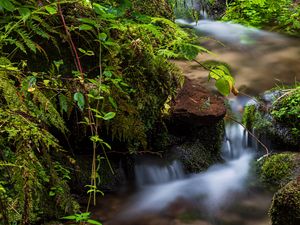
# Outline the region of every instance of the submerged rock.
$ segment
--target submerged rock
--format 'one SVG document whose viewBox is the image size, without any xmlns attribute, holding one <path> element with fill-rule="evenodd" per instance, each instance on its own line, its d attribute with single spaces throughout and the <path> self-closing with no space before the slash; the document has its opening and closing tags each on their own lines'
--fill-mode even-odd
<svg viewBox="0 0 300 225">
<path fill-rule="evenodd" d="M 300 223 L 300 184 L 298 181 L 294 180 L 289 183 L 281 189 L 274 195 L 271 208 L 269 212 L 269 213 L 271 217 L 272 225 L 299 225 Z"/>
</svg>

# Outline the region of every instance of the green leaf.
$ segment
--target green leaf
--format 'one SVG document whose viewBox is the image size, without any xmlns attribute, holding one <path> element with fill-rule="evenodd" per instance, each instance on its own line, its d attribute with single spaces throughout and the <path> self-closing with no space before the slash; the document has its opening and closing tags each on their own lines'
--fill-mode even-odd
<svg viewBox="0 0 300 225">
<path fill-rule="evenodd" d="M 97 25 L 97 22 L 95 20 L 88 18 L 79 18 L 78 20 L 81 22 L 95 26 Z"/>
<path fill-rule="evenodd" d="M 67 112 L 68 110 L 68 104 L 67 97 L 65 95 L 61 94 L 59 96 L 59 102 L 60 106 L 61 114 L 63 114 L 63 112 Z"/>
<path fill-rule="evenodd" d="M 9 1 L 11 0 L 0 0 L 0 6 L 5 9 L 9 11 L 13 11 L 15 8 L 15 6 Z"/>
<path fill-rule="evenodd" d="M 83 24 L 79 26 L 79 29 L 80 31 L 91 30 L 93 29 L 93 26 L 87 24 Z"/>
<path fill-rule="evenodd" d="M 80 109 L 81 110 L 83 111 L 85 104 L 84 95 L 80 92 L 76 92 L 74 95 L 74 99 L 77 103 L 77 104 Z"/>
<path fill-rule="evenodd" d="M 31 13 L 31 10 L 30 9 L 25 7 L 22 7 L 18 9 L 19 13 L 21 16 L 23 21 L 25 22 L 29 17 Z"/>
<path fill-rule="evenodd" d="M 89 50 L 85 50 L 81 48 L 78 48 L 79 51 L 85 55 L 90 56 L 91 56 L 95 55 L 93 51 Z"/>
<path fill-rule="evenodd" d="M 45 6 L 46 11 L 51 15 L 53 15 L 57 13 L 57 7 L 53 5 L 49 5 Z"/>
<path fill-rule="evenodd" d="M 113 99 L 110 95 L 108 98 L 108 99 L 110 103 L 114 109 L 117 109 L 117 104 L 115 100 L 114 101 L 114 97 Z"/>
<path fill-rule="evenodd" d="M 96 14 L 100 15 L 105 14 L 106 14 L 106 12 L 107 8 L 99 4 L 95 3 L 93 3 L 93 8 Z"/>
<path fill-rule="evenodd" d="M 69 220 L 74 220 L 78 217 L 75 215 L 72 215 L 63 217 L 61 218 Z"/>
<path fill-rule="evenodd" d="M 215 84 L 215 85 L 220 93 L 225 96 L 229 95 L 230 93 L 230 85 L 227 79 L 223 77 L 223 78 L 218 79 Z"/>
<path fill-rule="evenodd" d="M 99 222 L 94 220 L 88 219 L 87 222 L 91 224 L 97 225 L 101 225 L 103 224 Z"/>
<path fill-rule="evenodd" d="M 103 116 L 103 120 L 107 120 L 105 121 L 113 119 L 116 115 L 116 113 L 114 112 L 110 112 L 108 113 L 107 113 Z"/>
<path fill-rule="evenodd" d="M 105 41 L 107 38 L 107 34 L 105 33 L 101 33 L 98 35 L 98 39 L 101 41 Z"/>
</svg>

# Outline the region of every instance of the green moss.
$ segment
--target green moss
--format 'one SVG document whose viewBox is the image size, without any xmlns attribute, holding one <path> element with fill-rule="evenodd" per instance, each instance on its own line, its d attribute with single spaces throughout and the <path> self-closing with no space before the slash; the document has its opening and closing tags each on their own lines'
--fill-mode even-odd
<svg viewBox="0 0 300 225">
<path fill-rule="evenodd" d="M 296 143 L 300 142 L 300 86 L 298 86 L 294 88 L 285 93 L 281 99 L 275 103 L 271 110 L 270 114 L 273 116 L 276 121 L 282 124 L 291 128 L 291 134 Z"/>
<path fill-rule="evenodd" d="M 194 135 L 189 137 L 188 141 L 180 145 L 179 148 L 181 151 L 181 160 L 185 168 L 189 172 L 200 172 L 206 169 L 213 164 L 221 160 L 220 151 L 224 133 L 224 122 L 220 120 L 217 124 L 209 126 L 199 127 L 194 131 L 189 132 Z"/>
<path fill-rule="evenodd" d="M 281 189 L 274 195 L 271 207 L 269 213 L 271 218 L 272 224 L 273 225 L 296 225 L 300 224 L 300 186 L 299 182 L 295 181 L 292 181 L 289 183 Z"/>
<path fill-rule="evenodd" d="M 254 127 L 255 119 L 256 106 L 254 105 L 247 105 L 244 110 L 244 112 L 242 122 L 247 128 L 247 129 L 251 129 L 250 130 Z"/>
<path fill-rule="evenodd" d="M 298 155 L 291 153 L 282 153 L 278 154 L 275 154 L 268 157 L 263 161 L 260 170 L 260 178 L 262 182 L 273 189 L 277 189 L 281 187 L 290 181 L 295 177 L 295 171 L 297 167 L 296 160 L 296 156 Z"/>
</svg>

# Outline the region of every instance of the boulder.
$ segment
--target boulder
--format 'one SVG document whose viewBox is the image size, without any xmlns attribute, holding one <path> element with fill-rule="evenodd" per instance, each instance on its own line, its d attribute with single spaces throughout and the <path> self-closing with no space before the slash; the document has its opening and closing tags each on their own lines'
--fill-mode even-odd
<svg viewBox="0 0 300 225">
<path fill-rule="evenodd" d="M 196 127 L 215 124 L 224 118 L 226 113 L 226 109 L 223 97 L 218 96 L 214 95 L 202 86 L 197 80 L 193 80 L 186 78 L 185 82 L 182 88 L 175 99 L 171 108 L 171 118 L 172 122 L 181 128 L 186 127 Z"/>
<path fill-rule="evenodd" d="M 300 185 L 299 181 L 295 180 L 289 183 L 281 189 L 274 195 L 271 208 L 269 213 L 271 217 L 272 225 L 299 225 L 300 223 Z"/>
</svg>

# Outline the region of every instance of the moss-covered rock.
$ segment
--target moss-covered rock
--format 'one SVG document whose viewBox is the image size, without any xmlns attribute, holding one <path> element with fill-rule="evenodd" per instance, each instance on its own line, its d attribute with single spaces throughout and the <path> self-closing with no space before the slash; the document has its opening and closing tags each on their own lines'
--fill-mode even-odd
<svg viewBox="0 0 300 225">
<path fill-rule="evenodd" d="M 183 164 L 185 171 L 190 173 L 199 172 L 203 171 L 213 164 L 221 161 L 221 145 L 224 135 L 224 123 L 222 120 L 218 122 L 209 126 L 196 127 L 189 129 L 191 130 L 186 130 L 186 134 L 180 133 L 181 136 L 174 136 L 178 138 L 174 142 L 175 146 L 172 153 L 175 155 L 175 158 L 179 159 Z"/>
<path fill-rule="evenodd" d="M 246 106 L 243 117 L 243 124 L 250 130 L 254 130 L 255 134 L 261 139 L 266 142 L 270 141 L 272 144 L 271 148 L 278 150 L 288 150 L 299 151 L 300 145 L 300 118 L 299 114 L 300 110 L 300 86 L 289 89 L 270 91 L 263 94 L 259 99 L 257 104 Z"/>
<path fill-rule="evenodd" d="M 260 161 L 259 166 L 259 175 L 262 182 L 269 187 L 274 190 L 276 190 L 281 187 L 288 183 L 290 181 L 294 179 L 297 175 L 298 170 L 300 166 L 299 159 L 299 154 L 286 152 L 288 153 L 286 153 L 274 154 L 265 158 L 264 160 Z"/>
<path fill-rule="evenodd" d="M 273 225 L 296 225 L 300 224 L 300 183 L 295 180 L 289 183 L 281 189 L 275 194 L 273 198 L 272 205 L 269 212 L 271 218 L 272 224 Z"/>
</svg>

